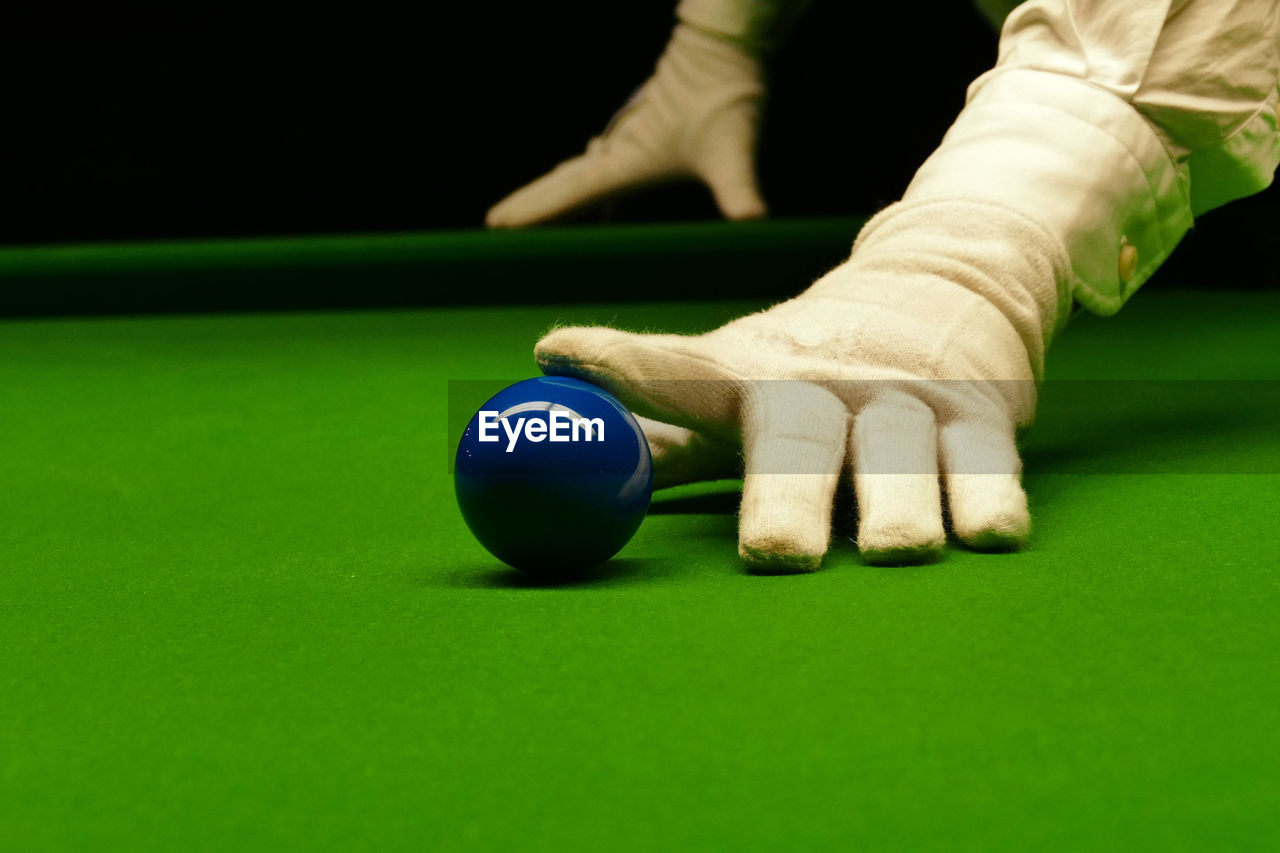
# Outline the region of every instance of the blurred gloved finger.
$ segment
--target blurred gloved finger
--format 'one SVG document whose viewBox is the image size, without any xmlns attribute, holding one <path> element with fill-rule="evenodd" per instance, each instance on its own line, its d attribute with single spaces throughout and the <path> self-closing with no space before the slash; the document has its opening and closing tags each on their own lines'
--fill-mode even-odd
<svg viewBox="0 0 1280 853">
<path fill-rule="evenodd" d="M 758 185 L 755 148 L 759 119 L 755 102 L 737 104 L 734 110 L 726 112 L 708 133 L 702 146 L 697 171 L 711 191 L 718 207 L 725 217 L 732 220 L 744 220 L 765 217 L 768 211 Z"/>
</svg>

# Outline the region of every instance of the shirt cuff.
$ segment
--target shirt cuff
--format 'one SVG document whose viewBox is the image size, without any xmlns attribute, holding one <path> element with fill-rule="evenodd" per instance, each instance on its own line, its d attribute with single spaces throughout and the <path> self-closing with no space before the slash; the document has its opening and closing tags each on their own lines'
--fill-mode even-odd
<svg viewBox="0 0 1280 853">
<path fill-rule="evenodd" d="M 967 104 L 937 150 L 922 166 L 905 193 L 904 202 L 932 199 L 984 200 L 1009 206 L 1048 230 L 1064 246 L 1071 267 L 1066 286 L 1072 298 L 1096 314 L 1114 314 L 1163 262 L 1193 223 L 1187 168 L 1175 164 L 1151 126 L 1129 103 L 1083 80 L 1051 72 L 998 68 L 972 83 Z"/>
</svg>

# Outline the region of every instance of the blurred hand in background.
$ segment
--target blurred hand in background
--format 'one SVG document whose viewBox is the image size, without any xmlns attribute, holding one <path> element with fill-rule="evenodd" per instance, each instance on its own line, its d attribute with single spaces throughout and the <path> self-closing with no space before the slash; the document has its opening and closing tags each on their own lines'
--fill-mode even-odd
<svg viewBox="0 0 1280 853">
<path fill-rule="evenodd" d="M 652 75 L 620 110 L 600 136 L 591 140 L 583 154 L 564 162 L 545 175 L 511 194 L 489 210 L 485 221 L 489 227 L 518 227 L 544 222 L 589 205 L 647 186 L 681 180 L 699 180 L 709 187 L 723 216 L 735 220 L 759 218 L 768 212 L 757 183 L 756 152 L 765 88 L 761 47 L 681 22 L 676 28 Z"/>
</svg>

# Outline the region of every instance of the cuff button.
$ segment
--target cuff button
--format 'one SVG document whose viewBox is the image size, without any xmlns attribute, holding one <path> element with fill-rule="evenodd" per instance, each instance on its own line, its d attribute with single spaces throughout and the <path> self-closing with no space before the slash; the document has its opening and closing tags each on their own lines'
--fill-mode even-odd
<svg viewBox="0 0 1280 853">
<path fill-rule="evenodd" d="M 1119 254 L 1118 265 L 1118 276 L 1123 283 L 1128 284 L 1136 274 L 1138 266 L 1138 249 L 1128 242 L 1127 238 L 1122 238 Z"/>
</svg>

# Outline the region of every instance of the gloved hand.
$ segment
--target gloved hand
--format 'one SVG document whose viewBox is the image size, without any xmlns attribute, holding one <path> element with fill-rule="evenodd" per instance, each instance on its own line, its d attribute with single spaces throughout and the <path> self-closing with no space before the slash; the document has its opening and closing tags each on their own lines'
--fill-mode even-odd
<svg viewBox="0 0 1280 853">
<path fill-rule="evenodd" d="M 577 376 L 609 389 L 646 420 L 658 486 L 743 474 L 738 553 L 760 572 L 816 570 L 829 545 L 834 495 L 840 477 L 852 477 L 858 512 L 857 543 L 865 559 L 876 564 L 935 559 L 945 542 L 944 497 L 955 536 L 973 547 L 1003 549 L 1024 543 L 1030 525 L 1014 431 L 1031 422 L 1044 351 L 1070 300 L 1059 286 L 1070 275 L 1064 253 L 1042 229 L 1010 209 L 980 202 L 928 200 L 895 204 L 873 219 L 861 232 L 851 257 L 798 297 L 700 336 L 636 334 L 604 328 L 561 328 L 536 344 L 537 362 L 546 373 Z"/>
<path fill-rule="evenodd" d="M 676 29 L 652 76 L 611 121 L 604 133 L 590 142 L 585 153 L 565 162 L 495 205 L 485 217 L 489 227 L 517 227 L 543 222 L 570 211 L 643 186 L 687 178 L 699 179 L 709 186 L 722 213 L 732 220 L 762 217 L 767 211 L 755 175 L 755 153 L 764 87 L 761 62 L 758 53 L 743 42 L 721 37 L 681 22 Z"/>
</svg>

